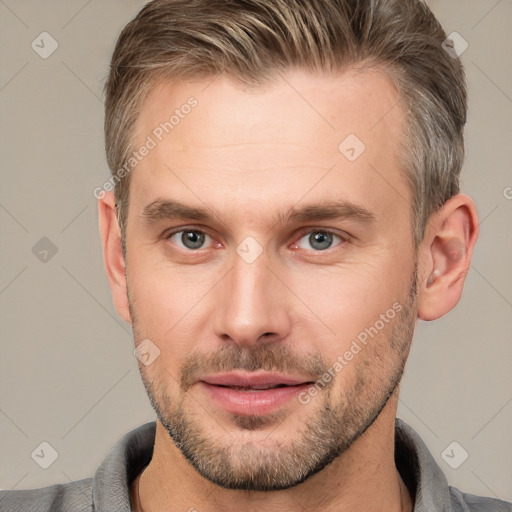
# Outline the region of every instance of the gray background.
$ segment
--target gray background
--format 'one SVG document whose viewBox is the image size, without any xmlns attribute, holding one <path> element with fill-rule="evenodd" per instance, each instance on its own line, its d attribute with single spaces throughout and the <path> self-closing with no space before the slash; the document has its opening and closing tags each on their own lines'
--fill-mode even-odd
<svg viewBox="0 0 512 512">
<path fill-rule="evenodd" d="M 102 90 L 115 40 L 123 26 L 145 2 L 133 0 L 56 0 L 50 1 L 0 0 L 2 66 L 0 81 L 2 172 L 0 196 L 1 247 L 0 288 L 2 334 L 0 368 L 0 488 L 31 488 L 90 477 L 119 436 L 155 417 L 144 390 L 133 353 L 131 330 L 116 315 L 103 269 L 94 190 L 109 176 L 103 153 L 103 119 Z M 451 314 L 433 323 L 419 323 L 403 383 L 399 415 L 419 432 L 452 483 L 468 492 L 512 500 L 512 397 L 510 323 L 512 308 L 512 198 L 511 148 L 512 144 L 512 0 L 436 0 L 429 2 L 448 32 L 458 31 L 470 45 L 463 57 L 470 85 L 471 103 L 467 133 L 467 156 L 462 189 L 476 200 L 481 220 L 481 233 L 462 301 Z M 30 455 L 45 440 L 58 452 L 58 459 L 47 469 L 40 468 Z M 440 454 L 455 440 L 470 454 L 458 469 L 452 469 Z M 43 60 L 30 45 L 45 30 L 60 45 L 52 55 Z M 47 241 L 38 242 L 46 236 L 58 250 L 53 256 Z M 457 447 L 450 455 L 456 462 L 463 452 Z"/>
</svg>

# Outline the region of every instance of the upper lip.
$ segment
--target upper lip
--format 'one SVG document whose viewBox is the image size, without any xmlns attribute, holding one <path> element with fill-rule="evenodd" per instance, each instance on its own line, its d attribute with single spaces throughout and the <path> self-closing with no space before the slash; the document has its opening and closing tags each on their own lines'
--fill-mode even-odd
<svg viewBox="0 0 512 512">
<path fill-rule="evenodd" d="M 200 379 L 202 381 L 212 385 L 231 386 L 245 387 L 249 388 L 255 386 L 264 386 L 268 385 L 272 386 L 281 384 L 286 385 L 298 385 L 313 382 L 313 380 L 305 378 L 297 378 L 290 376 L 276 373 L 262 372 L 253 372 L 249 373 L 235 372 L 228 372 L 230 373 L 216 374 L 207 376 Z"/>
</svg>

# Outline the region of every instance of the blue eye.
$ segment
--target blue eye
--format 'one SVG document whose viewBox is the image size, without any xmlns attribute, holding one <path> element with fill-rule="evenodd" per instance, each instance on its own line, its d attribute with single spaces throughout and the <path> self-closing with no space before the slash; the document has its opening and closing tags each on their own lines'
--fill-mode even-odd
<svg viewBox="0 0 512 512">
<path fill-rule="evenodd" d="M 182 230 L 170 234 L 167 238 L 180 247 L 184 249 L 193 250 L 202 248 L 203 244 L 204 244 L 207 237 L 210 238 L 209 236 L 202 232 L 197 230 Z"/>
<path fill-rule="evenodd" d="M 211 245 L 212 240 L 209 235 L 200 230 L 194 229 L 182 229 L 168 234 L 166 238 L 175 245 L 184 250 L 193 251 L 208 248 L 208 240 Z M 314 230 L 305 233 L 296 244 L 298 248 L 317 251 L 324 251 L 345 241 L 341 236 L 337 235 L 332 232 L 324 230 Z"/>
<path fill-rule="evenodd" d="M 332 246 L 335 239 L 338 239 L 340 243 L 343 240 L 338 236 L 331 232 L 327 231 L 313 231 L 307 234 L 300 239 L 297 245 L 304 250 L 310 248 L 303 245 L 303 241 L 308 244 L 309 244 L 311 249 L 318 251 L 322 251 L 328 249 Z"/>
</svg>

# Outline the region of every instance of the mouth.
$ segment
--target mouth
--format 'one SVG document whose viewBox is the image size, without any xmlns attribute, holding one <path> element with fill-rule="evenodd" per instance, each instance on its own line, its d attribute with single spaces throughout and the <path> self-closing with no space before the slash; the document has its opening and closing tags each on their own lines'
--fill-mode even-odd
<svg viewBox="0 0 512 512">
<path fill-rule="evenodd" d="M 288 386 L 295 386 L 314 382 L 309 378 L 295 377 L 283 374 L 258 371 L 256 372 L 240 372 L 235 371 L 227 373 L 211 375 L 202 378 L 201 381 L 214 385 L 225 387 L 234 387 L 258 389 L 264 389 Z"/>
<path fill-rule="evenodd" d="M 245 373 L 233 372 L 231 373 L 208 376 L 201 379 L 198 383 L 215 405 L 229 413 L 248 416 L 269 414 L 283 407 L 315 382 L 308 378 L 298 378 L 285 375 L 259 372 Z"/>
<path fill-rule="evenodd" d="M 217 386 L 225 388 L 233 389 L 239 391 L 245 391 L 249 392 L 254 391 L 258 391 L 271 389 L 275 389 L 284 387 L 288 387 L 290 385 L 282 384 L 272 385 L 267 385 L 253 386 L 221 385 L 217 385 Z M 301 384 L 297 384 L 296 386 Z"/>
</svg>

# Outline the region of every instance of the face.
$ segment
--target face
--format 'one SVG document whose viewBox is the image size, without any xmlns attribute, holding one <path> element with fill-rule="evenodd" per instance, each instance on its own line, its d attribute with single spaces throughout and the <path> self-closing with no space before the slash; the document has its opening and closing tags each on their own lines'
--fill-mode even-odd
<svg viewBox="0 0 512 512">
<path fill-rule="evenodd" d="M 412 239 L 411 194 L 398 162 L 403 115 L 391 80 L 377 71 L 351 71 L 322 77 L 294 70 L 261 88 L 248 90 L 222 77 L 202 82 L 162 84 L 154 88 L 144 104 L 136 132 L 135 147 L 155 143 L 132 172 L 126 243 L 126 271 L 130 312 L 136 345 L 144 341 L 158 357 L 148 365 L 139 362 L 143 382 L 159 419 L 178 448 L 202 476 L 219 485 L 232 489 L 275 490 L 294 486 L 320 470 L 345 451 L 373 423 L 398 385 L 409 349 L 416 317 L 416 255 Z M 175 111 L 172 127 L 164 124 Z"/>
</svg>

